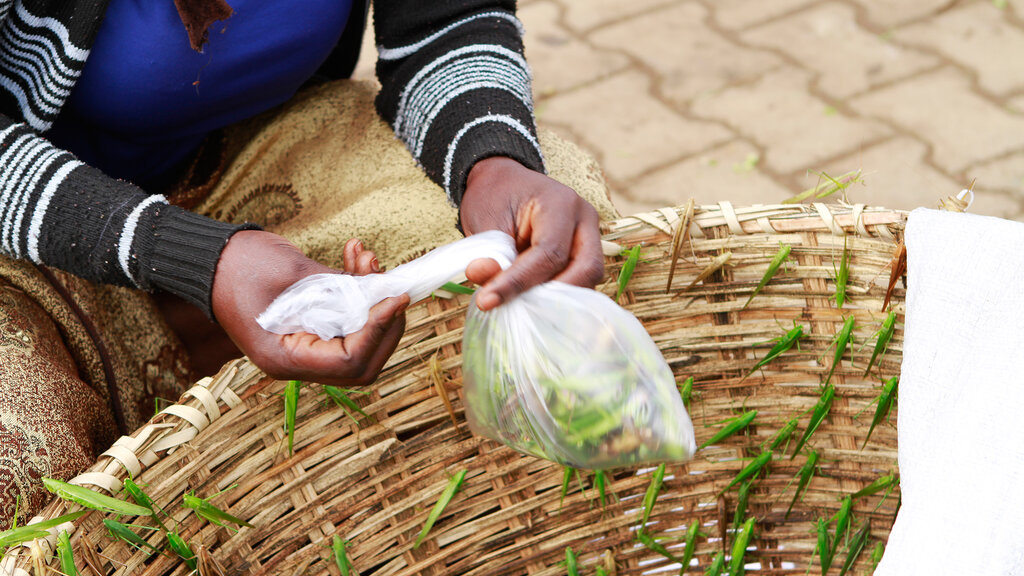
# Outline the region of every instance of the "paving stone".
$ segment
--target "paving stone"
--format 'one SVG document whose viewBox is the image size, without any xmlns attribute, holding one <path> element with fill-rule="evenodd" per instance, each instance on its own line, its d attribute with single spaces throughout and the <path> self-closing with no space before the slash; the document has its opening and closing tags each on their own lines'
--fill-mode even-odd
<svg viewBox="0 0 1024 576">
<path fill-rule="evenodd" d="M 359 58 L 352 75 L 352 79 L 358 79 L 365 80 L 376 79 L 375 68 L 378 53 L 374 41 L 374 35 L 371 29 L 367 29 L 364 33 L 362 40 Z M 368 22 L 373 20 L 372 6 L 371 11 L 368 17 Z"/>
<path fill-rule="evenodd" d="M 820 75 L 817 82 L 818 89 L 832 97 L 840 99 L 865 91 L 876 85 L 897 79 L 936 65 L 939 61 L 934 57 L 912 49 L 904 49 L 858 26 L 852 7 L 836 3 L 827 3 L 743 33 L 742 38 L 749 43 L 781 50 Z"/>
<path fill-rule="evenodd" d="M 536 2 L 520 9 L 518 14 L 525 27 L 524 44 L 527 58 L 533 73 L 533 89 L 539 99 L 608 75 L 627 66 L 629 60 L 620 54 L 596 50 L 584 42 L 576 38 L 558 25 L 558 6 L 550 2 Z"/>
<path fill-rule="evenodd" d="M 976 72 L 980 86 L 985 90 L 996 95 L 1004 95 L 1024 89 L 1024 35 L 1024 31 L 1009 22 L 1007 11 L 996 8 L 989 1 L 967 5 L 924 22 L 897 31 L 893 37 L 900 41 L 930 48 Z"/>
<path fill-rule="evenodd" d="M 768 167 L 781 174 L 820 168 L 821 161 L 860 148 L 864 143 L 874 141 L 889 134 L 889 130 L 877 122 L 847 116 L 828 108 L 827 104 L 807 93 L 809 74 L 792 68 L 788 68 L 768 74 L 752 85 L 728 89 L 713 98 L 699 99 L 691 108 L 696 116 L 718 119 L 729 124 L 739 133 L 750 138 L 767 152 L 763 161 Z"/>
<path fill-rule="evenodd" d="M 953 4 L 955 0 L 857 0 L 857 4 L 866 11 L 869 21 L 873 24 L 883 29 L 893 28 L 913 20 L 924 18 L 936 14 L 949 5 Z"/>
<path fill-rule="evenodd" d="M 846 190 L 849 202 L 883 206 L 896 209 L 911 210 L 918 207 L 935 207 L 940 199 L 958 193 L 964 186 L 945 175 L 926 163 L 928 149 L 926 145 L 909 137 L 900 136 L 838 160 L 828 163 L 823 170 L 833 177 L 855 170 L 862 170 L 861 183 L 853 184 Z M 813 187 L 817 182 L 817 175 L 808 175 L 799 179 L 801 191 Z"/>
<path fill-rule="evenodd" d="M 795 194 L 771 180 L 759 167 L 759 156 L 755 147 L 747 142 L 737 140 L 645 176 L 629 185 L 629 194 L 634 198 L 666 206 L 682 204 L 692 196 L 698 204 L 712 204 L 725 199 L 736 205 L 764 204 L 777 203 Z"/>
<path fill-rule="evenodd" d="M 950 173 L 956 174 L 967 166 L 1024 146 L 1024 118 L 975 94 L 971 89 L 968 80 L 954 70 L 944 69 L 939 71 L 888 87 L 850 101 L 850 105 L 864 115 L 869 115 L 887 119 L 931 144 L 933 148 L 934 162 Z"/>
<path fill-rule="evenodd" d="M 618 22 L 637 14 L 645 12 L 657 7 L 674 3 L 679 0 L 558 0 L 564 8 L 564 21 L 567 26 L 579 32 L 584 32 L 601 25 Z"/>
<path fill-rule="evenodd" d="M 1015 220 L 1021 220 L 1024 216 L 1020 199 L 1012 194 L 995 190 L 991 190 L 975 186 L 975 199 L 968 211 L 971 213 Z"/>
<path fill-rule="evenodd" d="M 1024 151 L 1010 155 L 1002 159 L 981 165 L 972 167 L 967 170 L 968 178 L 977 179 L 975 188 L 981 190 L 991 190 L 1004 192 L 1019 203 L 1024 203 Z"/>
<path fill-rule="evenodd" d="M 537 115 L 543 121 L 564 126 L 581 137 L 583 146 L 597 156 L 606 172 L 613 178 L 625 180 L 639 175 L 650 169 L 730 139 L 732 135 L 728 130 L 712 123 L 684 119 L 649 94 L 649 79 L 639 72 L 629 71 L 573 91 L 552 97 L 537 108 Z"/>
<path fill-rule="evenodd" d="M 711 94 L 732 83 L 752 81 L 766 70 L 778 67 L 782 63 L 779 58 L 765 51 L 749 50 L 732 43 L 706 25 L 707 10 L 698 4 L 688 3 L 659 10 L 595 32 L 589 38 L 598 45 L 616 48 L 632 55 L 657 72 L 661 80 L 660 87 L 663 94 L 678 103 L 683 104 L 696 97 Z"/>
<path fill-rule="evenodd" d="M 1024 96 L 1018 96 L 1018 97 L 1007 100 L 1005 106 L 1007 110 L 1018 115 L 1024 116 Z"/>
<path fill-rule="evenodd" d="M 708 5 L 712 7 L 714 20 L 719 26 L 731 30 L 739 30 L 794 11 L 802 7 L 814 4 L 813 0 L 712 0 Z"/>
</svg>

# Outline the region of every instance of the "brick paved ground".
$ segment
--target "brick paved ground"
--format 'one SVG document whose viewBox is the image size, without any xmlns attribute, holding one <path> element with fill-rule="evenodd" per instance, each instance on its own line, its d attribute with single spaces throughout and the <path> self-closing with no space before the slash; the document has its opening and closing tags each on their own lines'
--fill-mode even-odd
<svg viewBox="0 0 1024 576">
<path fill-rule="evenodd" d="M 1024 3 L 1019 14 L 1014 0 L 520 0 L 539 121 L 592 152 L 602 163 L 617 206 L 624 213 L 681 203 L 692 196 L 701 204 L 730 199 L 734 204 L 773 203 L 814 185 L 819 177 L 808 171 L 834 174 L 861 169 L 865 182 L 850 189 L 849 200 L 898 208 L 933 207 L 939 197 L 954 194 L 976 178 L 977 200 L 971 212 L 1024 220 Z M 360 68 L 361 75 L 371 74 L 372 48 Z"/>
</svg>

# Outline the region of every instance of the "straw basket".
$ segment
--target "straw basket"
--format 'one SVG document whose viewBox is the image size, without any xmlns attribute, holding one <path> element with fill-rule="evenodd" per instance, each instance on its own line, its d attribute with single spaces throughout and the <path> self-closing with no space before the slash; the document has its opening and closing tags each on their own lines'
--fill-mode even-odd
<svg viewBox="0 0 1024 576">
<path fill-rule="evenodd" d="M 329 546 L 335 534 L 348 541 L 347 556 L 360 575 L 463 574 L 566 574 L 566 547 L 578 554 L 581 574 L 678 573 L 677 565 L 637 541 L 652 469 L 608 471 L 607 499 L 602 505 L 592 471 L 571 476 L 563 496 L 563 468 L 471 435 L 463 417 L 460 347 L 467 296 L 430 299 L 408 309 L 408 332 L 369 395 L 350 394 L 366 414 L 353 417 L 326 401 L 315 383 L 302 386 L 292 456 L 286 446 L 283 383 L 267 378 L 244 359 L 229 364 L 215 377 L 201 382 L 130 437 L 124 437 L 75 483 L 116 494 L 128 472 L 174 520 L 164 520 L 207 559 L 212 556 L 226 574 L 340 574 Z M 700 451 L 689 464 L 669 466 L 644 532 L 678 558 L 684 555 L 687 527 L 700 523 L 690 574 L 703 574 L 717 552 L 733 555 L 737 485 L 719 494 L 796 417 L 799 423 L 789 444 L 779 448 L 751 485 L 745 516 L 757 518 L 744 560 L 749 574 L 804 574 L 810 566 L 818 574 L 816 520 L 833 518 L 845 497 L 896 471 L 895 412 L 876 427 L 863 449 L 883 379 L 898 375 L 902 345 L 901 323 L 876 367 L 864 376 L 880 325 L 893 257 L 907 214 L 862 206 L 759 206 L 737 209 L 725 202 L 695 209 L 671 284 L 667 290 L 673 242 L 684 208 L 666 209 L 606 223 L 607 283 L 598 288 L 612 296 L 623 260 L 618 249 L 642 244 L 640 260 L 620 302 L 642 321 L 672 367 L 679 384 L 694 377 L 690 409 L 699 445 L 741 411 L 759 411 L 748 429 Z M 184 575 L 191 570 L 177 558 L 147 553 L 110 538 L 97 511 L 67 525 L 79 570 L 95 563 L 103 574 Z M 841 571 L 853 533 L 870 520 L 870 538 L 850 574 L 870 572 L 872 549 L 887 537 L 900 501 L 897 488 L 855 498 L 849 538 L 837 538 L 830 574 Z M 830 412 L 802 451 L 791 459 L 795 442 L 803 434 L 834 359 L 834 338 L 850 315 L 856 319 L 852 343 L 830 377 L 836 391 Z M 180 503 L 187 492 L 203 497 L 228 489 L 211 502 L 255 526 L 234 531 L 206 522 Z M 466 469 L 465 481 L 417 550 L 412 546 L 450 477 Z M 2 566 L 9 573 L 32 573 L 31 548 L 53 567 L 51 539 L 10 551 Z M 819 468 L 787 519 L 786 512 L 797 486 L 795 479 L 811 448 L 820 453 Z M 751 374 L 752 368 L 796 322 L 807 335 L 795 346 Z M 788 261 L 749 304 L 743 307 L 782 244 L 793 246 Z M 848 262 L 847 303 L 839 310 L 832 299 L 845 250 Z M 725 265 L 691 286 L 694 279 L 725 253 L 732 253 Z M 41 516 L 51 519 L 77 506 L 54 501 Z M 134 529 L 158 549 L 167 543 L 159 531 Z M 902 321 L 904 285 L 898 281 L 891 303 Z M 149 517 L 119 519 L 137 526 L 152 526 Z M 210 561 L 202 573 L 220 574 Z"/>
</svg>

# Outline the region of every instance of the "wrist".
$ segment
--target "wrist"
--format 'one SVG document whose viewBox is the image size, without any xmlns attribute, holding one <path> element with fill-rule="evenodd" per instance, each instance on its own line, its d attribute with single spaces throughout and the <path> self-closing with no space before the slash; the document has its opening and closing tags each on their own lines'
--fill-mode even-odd
<svg viewBox="0 0 1024 576">
<path fill-rule="evenodd" d="M 531 170 L 518 161 L 512 158 L 504 156 L 491 156 L 480 160 L 473 164 L 467 176 L 467 182 L 466 191 L 469 192 L 474 186 L 497 177 L 501 177 L 520 170 Z"/>
</svg>

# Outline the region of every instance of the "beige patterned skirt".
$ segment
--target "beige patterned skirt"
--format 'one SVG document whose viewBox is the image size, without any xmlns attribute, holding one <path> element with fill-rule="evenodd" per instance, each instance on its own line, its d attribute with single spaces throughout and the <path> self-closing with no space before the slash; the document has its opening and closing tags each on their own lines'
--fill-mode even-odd
<svg viewBox="0 0 1024 576">
<path fill-rule="evenodd" d="M 21 524 L 49 499 L 41 484 L 42 477 L 70 478 L 88 466 L 118 437 L 145 423 L 159 407 L 160 398 L 174 401 L 195 377 L 188 355 L 149 294 L 130 289 L 96 285 L 65 273 L 0 257 L 0 530 L 8 527 L 18 505 Z M 284 106 L 224 131 L 221 137 L 210 139 L 176 184 L 165 192 L 172 202 L 223 221 L 256 223 L 291 240 L 312 258 L 340 269 L 345 240 L 355 236 L 376 253 L 382 266 L 389 267 L 459 238 L 456 210 L 447 203 L 443 191 L 423 174 L 406 150 L 372 108 L 377 87 L 366 82 L 339 81 L 306 89 Z M 550 175 L 577 191 L 597 208 L 603 220 L 617 216 L 595 161 L 571 144 L 542 131 L 540 140 Z"/>
</svg>

